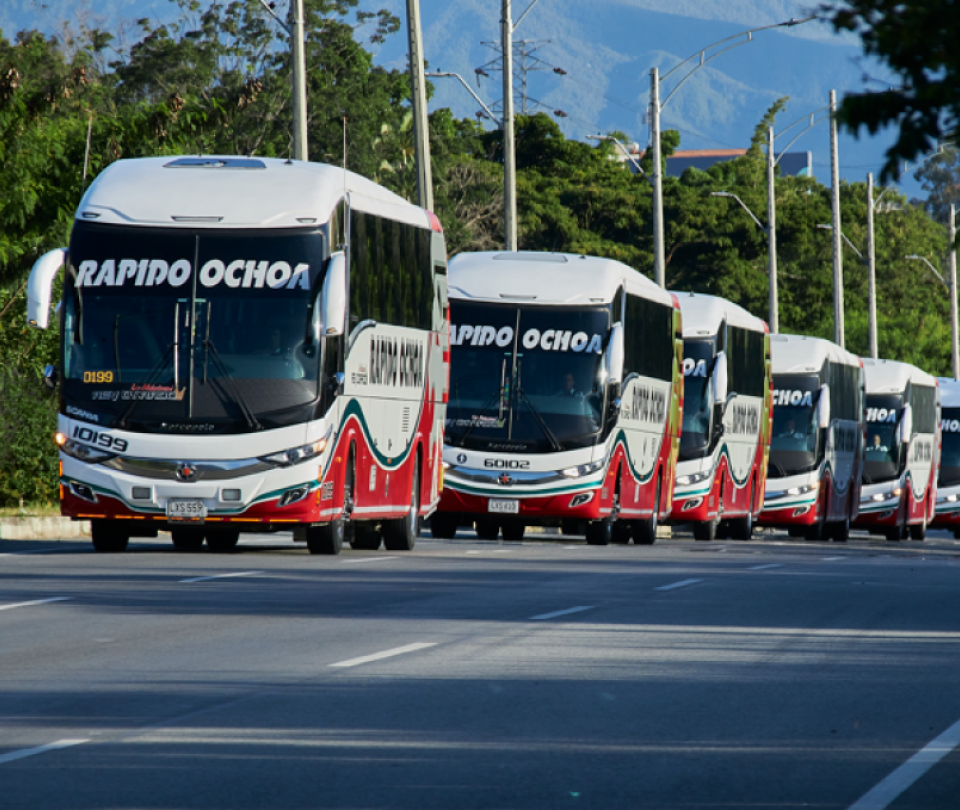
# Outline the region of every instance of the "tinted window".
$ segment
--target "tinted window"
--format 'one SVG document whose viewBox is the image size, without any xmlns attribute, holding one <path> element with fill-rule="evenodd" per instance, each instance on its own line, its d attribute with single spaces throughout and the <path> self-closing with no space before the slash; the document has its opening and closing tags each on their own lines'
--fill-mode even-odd
<svg viewBox="0 0 960 810">
<path fill-rule="evenodd" d="M 626 320 L 624 325 L 625 359 L 625 375 L 632 373 L 663 380 L 672 380 L 673 374 L 674 344 L 673 307 L 627 293 Z"/>
<path fill-rule="evenodd" d="M 728 390 L 744 396 L 763 397 L 766 393 L 764 389 L 765 377 L 765 338 L 763 333 L 728 326 L 727 334 Z"/>
</svg>

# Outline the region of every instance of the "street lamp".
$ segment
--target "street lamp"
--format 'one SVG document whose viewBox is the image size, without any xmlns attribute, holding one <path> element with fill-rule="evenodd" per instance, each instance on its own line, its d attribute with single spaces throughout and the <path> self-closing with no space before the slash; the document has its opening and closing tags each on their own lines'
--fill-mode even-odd
<svg viewBox="0 0 960 810">
<path fill-rule="evenodd" d="M 596 135 L 586 135 L 587 140 L 608 141 L 614 143 L 622 152 L 628 161 L 632 164 L 639 174 L 652 184 L 650 177 L 645 173 L 640 164 L 629 152 L 624 144 L 613 136 L 600 134 Z"/>
<path fill-rule="evenodd" d="M 291 0 L 291 8 L 292 24 L 284 23 L 265 0 L 260 0 L 261 5 L 278 23 L 290 37 L 292 49 L 293 85 L 293 127 L 294 159 L 302 161 L 308 161 L 307 126 L 307 112 L 305 70 L 304 25 L 303 0 Z"/>
<path fill-rule="evenodd" d="M 948 290 L 951 298 L 951 335 L 953 376 L 955 380 L 960 380 L 960 339 L 958 339 L 958 329 L 956 271 L 955 253 L 951 243 L 951 277 L 949 285 L 930 261 L 925 257 L 914 254 L 904 256 L 908 260 L 915 260 L 924 262 L 931 271 Z M 953 236 L 955 231 L 954 220 L 955 206 L 951 204 L 951 233 Z"/>
<path fill-rule="evenodd" d="M 776 24 L 754 28 L 720 40 L 696 52 L 663 75 L 662 79 L 666 80 L 677 71 L 699 57 L 699 61 L 681 79 L 661 103 L 659 88 L 661 79 L 657 68 L 651 68 L 650 129 L 653 169 L 654 269 L 655 281 L 660 287 L 665 287 L 665 260 L 663 218 L 663 196 L 660 136 L 660 115 L 662 110 L 679 89 L 695 72 L 720 55 L 732 49 L 752 41 L 752 34 L 764 30 L 781 27 L 791 27 L 811 21 L 817 17 L 812 16 L 799 20 L 794 19 Z M 708 57 L 707 52 L 721 45 L 727 45 Z M 743 38 L 740 42 L 734 41 Z"/>
</svg>

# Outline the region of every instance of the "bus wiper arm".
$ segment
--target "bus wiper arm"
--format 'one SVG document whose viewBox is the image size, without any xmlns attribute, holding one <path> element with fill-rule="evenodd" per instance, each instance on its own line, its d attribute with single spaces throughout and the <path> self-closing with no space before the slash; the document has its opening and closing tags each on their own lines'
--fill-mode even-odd
<svg viewBox="0 0 960 810">
<path fill-rule="evenodd" d="M 148 372 L 144 380 L 143 385 L 144 391 L 149 386 L 154 384 L 159 374 L 166 366 L 170 358 L 173 351 L 174 344 L 170 343 Z M 134 397 L 120 415 L 117 422 L 118 426 L 122 428 L 126 427 L 127 420 L 141 400 Z M 178 393 L 175 385 L 174 394 Z"/>
<path fill-rule="evenodd" d="M 550 443 L 555 451 L 562 451 L 563 447 L 538 410 L 523 389 L 518 386 L 517 391 L 520 396 L 528 406 L 535 420 Z"/>
<path fill-rule="evenodd" d="M 258 430 L 262 430 L 264 426 L 261 425 L 243 397 L 237 386 L 233 377 L 228 370 L 221 357 L 212 340 L 206 338 L 203 343 L 206 351 L 207 349 L 223 379 L 227 381 L 231 390 L 231 393 L 242 412 L 249 426 L 254 429 Z"/>
<path fill-rule="evenodd" d="M 466 440 L 472 432 L 479 424 L 479 419 L 475 419 L 467 428 L 459 438 L 458 446 L 463 447 Z M 488 410 L 495 400 L 501 395 L 501 391 L 498 389 L 484 404 L 479 410 L 477 416 L 480 417 Z"/>
</svg>

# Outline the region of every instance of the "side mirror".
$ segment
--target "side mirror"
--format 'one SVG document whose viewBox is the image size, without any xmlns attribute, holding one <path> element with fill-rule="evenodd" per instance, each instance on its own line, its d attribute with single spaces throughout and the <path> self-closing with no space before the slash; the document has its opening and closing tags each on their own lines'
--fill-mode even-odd
<svg viewBox="0 0 960 810">
<path fill-rule="evenodd" d="M 713 376 L 714 398 L 714 404 L 726 406 L 728 394 L 728 379 L 727 360 L 725 352 L 720 352 L 715 361 Z"/>
<path fill-rule="evenodd" d="M 624 361 L 624 337 L 622 325 L 618 323 L 612 327 L 611 334 L 604 359 L 604 369 L 607 384 L 618 384 L 622 382 Z"/>
<path fill-rule="evenodd" d="M 337 252 L 331 255 L 323 284 L 321 296 L 321 335 L 329 337 L 343 335 L 345 330 L 346 308 L 347 270 L 344 252 Z"/>
<path fill-rule="evenodd" d="M 909 442 L 913 435 L 912 424 L 912 406 L 909 404 L 905 404 L 899 427 L 898 439 L 901 444 Z"/>
<path fill-rule="evenodd" d="M 59 248 L 46 253 L 37 260 L 32 269 L 27 283 L 27 321 L 29 326 L 40 329 L 46 329 L 49 324 L 49 312 L 52 292 L 53 282 L 57 274 L 64 265 L 67 257 L 67 249 Z"/>
<path fill-rule="evenodd" d="M 44 384 L 50 389 L 54 389 L 59 381 L 59 371 L 55 365 L 46 365 L 43 372 L 43 376 Z"/>
<path fill-rule="evenodd" d="M 817 409 L 818 427 L 822 429 L 828 428 L 831 422 L 830 401 L 830 390 L 828 385 L 823 385 L 820 390 L 820 394 Z"/>
</svg>

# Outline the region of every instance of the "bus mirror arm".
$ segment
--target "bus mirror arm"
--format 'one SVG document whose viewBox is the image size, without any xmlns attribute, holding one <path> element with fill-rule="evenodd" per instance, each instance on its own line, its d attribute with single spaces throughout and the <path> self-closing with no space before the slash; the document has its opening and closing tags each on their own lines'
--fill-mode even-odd
<svg viewBox="0 0 960 810">
<path fill-rule="evenodd" d="M 56 365 L 46 365 L 43 372 L 43 380 L 46 387 L 52 390 L 54 390 L 59 381 L 59 372 Z"/>
<path fill-rule="evenodd" d="M 327 382 L 328 388 L 331 393 L 341 393 L 345 379 L 345 376 L 343 372 L 335 372 L 329 376 Z"/>
<path fill-rule="evenodd" d="M 27 285 L 27 321 L 29 326 L 40 329 L 46 329 L 49 324 L 49 313 L 54 279 L 66 262 L 67 254 L 67 249 L 59 248 L 47 252 L 36 261 L 31 271 Z"/>
</svg>

